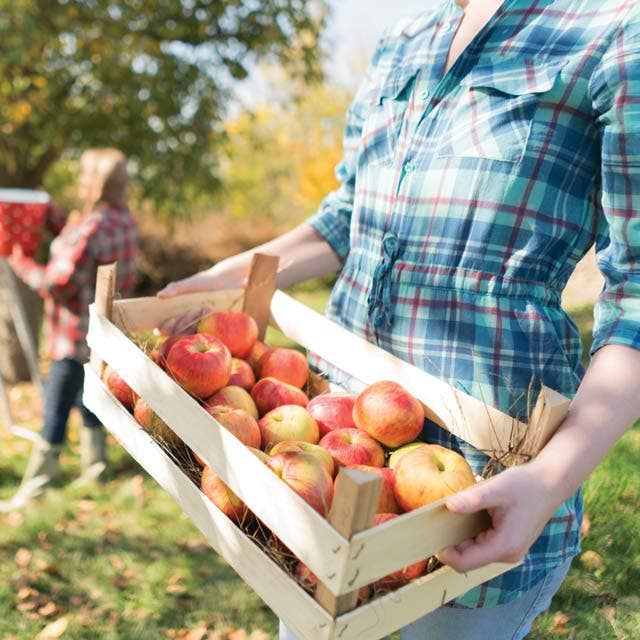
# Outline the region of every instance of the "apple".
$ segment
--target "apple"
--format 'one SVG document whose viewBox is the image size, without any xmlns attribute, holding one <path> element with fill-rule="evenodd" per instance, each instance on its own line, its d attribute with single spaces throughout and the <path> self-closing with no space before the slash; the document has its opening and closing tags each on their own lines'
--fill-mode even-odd
<svg viewBox="0 0 640 640">
<path fill-rule="evenodd" d="M 344 428 L 330 431 L 320 440 L 319 444 L 328 451 L 339 465 L 350 466 L 361 464 L 377 467 L 384 466 L 385 453 L 382 447 L 375 439 L 365 432 L 356 428 Z"/>
<path fill-rule="evenodd" d="M 253 368 L 244 360 L 237 358 L 232 358 L 231 376 L 228 383 L 229 385 L 240 386 L 249 392 L 257 380 Z"/>
<path fill-rule="evenodd" d="M 476 482 L 473 471 L 463 456 L 454 451 L 435 444 L 425 444 L 425 446 L 417 447 L 403 455 L 395 467 L 395 492 L 396 498 L 402 510 L 407 511 L 418 508 L 452 494 L 472 485 Z"/>
<path fill-rule="evenodd" d="M 345 392 L 330 392 L 313 397 L 307 406 L 307 409 L 318 423 L 321 437 L 332 430 L 340 428 L 351 428 L 355 427 L 353 420 L 353 408 L 356 396 Z"/>
<path fill-rule="evenodd" d="M 208 466 L 205 466 L 202 472 L 200 486 L 203 493 L 229 518 L 237 524 L 242 524 L 248 516 L 250 512 L 244 503 Z"/>
<path fill-rule="evenodd" d="M 220 423 L 225 428 L 244 444 L 249 447 L 259 448 L 261 443 L 261 432 L 256 419 L 247 412 L 247 411 L 222 405 L 205 407 L 206 411 Z"/>
<path fill-rule="evenodd" d="M 191 334 L 175 334 L 169 336 L 161 342 L 149 353 L 149 357 L 159 366 L 163 369 L 166 369 L 167 359 L 168 354 L 173 345 L 180 339 Z"/>
<path fill-rule="evenodd" d="M 259 331 L 257 324 L 252 316 L 242 311 L 219 311 L 204 316 L 197 326 L 198 333 L 205 333 L 216 337 L 224 343 L 234 357 L 243 358 L 247 356 L 258 337 Z"/>
<path fill-rule="evenodd" d="M 250 393 L 257 407 L 260 417 L 277 407 L 287 404 L 295 404 L 304 407 L 308 404 L 309 400 L 308 396 L 300 389 L 292 385 L 272 377 L 266 377 L 257 381 Z"/>
<path fill-rule="evenodd" d="M 349 465 L 350 468 L 373 474 L 381 477 L 383 482 L 380 496 L 377 507 L 377 513 L 388 513 L 399 514 L 401 511 L 399 506 L 395 497 L 395 474 L 394 470 L 388 467 L 377 467 L 359 464 L 357 465 Z"/>
<path fill-rule="evenodd" d="M 261 434 L 261 448 L 265 451 L 270 452 L 274 445 L 285 440 L 295 440 L 318 444 L 319 434 L 318 426 L 315 420 L 303 406 L 292 404 L 287 404 L 276 407 L 262 416 L 258 422 Z"/>
<path fill-rule="evenodd" d="M 379 381 L 368 386 L 358 395 L 354 404 L 353 419 L 356 426 L 365 431 L 387 447 L 395 448 L 415 440 L 422 430 L 424 421 L 424 411 L 420 402 L 400 385 L 391 381 Z"/>
<path fill-rule="evenodd" d="M 309 442 L 293 440 L 284 440 L 274 445 L 269 451 L 269 455 L 275 455 L 283 451 L 300 451 L 308 453 L 317 457 L 327 470 L 332 477 L 335 475 L 335 465 L 332 457 L 327 450 L 318 445 Z"/>
<path fill-rule="evenodd" d="M 392 469 L 396 467 L 399 461 L 404 454 L 418 447 L 425 445 L 427 443 L 420 441 L 416 441 L 401 446 L 391 452 L 387 461 L 387 466 Z"/>
<path fill-rule="evenodd" d="M 233 385 L 227 385 L 218 390 L 204 401 L 204 406 L 206 407 L 222 405 L 245 410 L 257 420 L 259 416 L 256 405 L 248 391 L 239 386 Z"/>
<path fill-rule="evenodd" d="M 309 376 L 309 367 L 307 359 L 301 352 L 291 348 L 279 347 L 274 347 L 266 350 L 257 362 L 256 373 L 257 378 L 273 377 L 283 381 L 296 387 L 301 388 L 306 384 Z"/>
<path fill-rule="evenodd" d="M 130 411 L 132 411 L 138 396 L 133 390 L 121 377 L 116 371 L 109 366 L 106 366 L 103 376 L 104 381 L 107 387 L 112 394 L 124 407 Z"/>
<path fill-rule="evenodd" d="M 411 581 L 425 573 L 428 563 L 428 559 L 424 559 L 406 567 L 393 572 L 385 576 L 374 583 L 374 588 L 380 588 L 386 590 L 394 590 L 409 583 Z M 396 513 L 377 513 L 374 517 L 373 527 L 389 521 L 398 517 Z"/>
<path fill-rule="evenodd" d="M 244 358 L 252 368 L 255 374 L 257 368 L 257 364 L 260 358 L 266 350 L 270 349 L 265 343 L 260 340 L 256 340 L 256 341 L 251 348 L 248 355 Z"/>
<path fill-rule="evenodd" d="M 141 426 L 155 438 L 170 445 L 177 445 L 183 442 L 168 425 L 164 422 L 144 399 L 139 397 L 136 401 L 133 410 L 133 417 Z"/>
<path fill-rule="evenodd" d="M 285 451 L 270 457 L 266 463 L 269 468 L 285 482 L 313 508 L 325 518 L 328 513 L 333 497 L 333 481 L 330 475 L 320 461 L 314 456 L 305 452 Z"/>
<path fill-rule="evenodd" d="M 206 398 L 227 384 L 231 374 L 231 354 L 225 345 L 215 337 L 201 333 L 179 338 L 171 348 L 167 357 L 167 369 L 178 383 L 187 391 L 198 398 Z"/>
</svg>

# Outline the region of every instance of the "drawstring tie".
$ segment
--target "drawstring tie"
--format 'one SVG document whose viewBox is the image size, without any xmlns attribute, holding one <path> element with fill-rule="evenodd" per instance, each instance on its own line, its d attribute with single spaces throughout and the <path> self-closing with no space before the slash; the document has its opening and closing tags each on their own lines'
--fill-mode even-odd
<svg viewBox="0 0 640 640">
<path fill-rule="evenodd" d="M 393 265 L 399 253 L 399 245 L 398 238 L 394 235 L 389 233 L 384 236 L 382 241 L 383 255 L 382 261 L 378 264 L 374 272 L 373 277 L 372 288 L 367 300 L 369 316 L 374 328 L 379 329 L 384 326 L 389 327 L 392 325 L 393 315 L 391 309 L 390 278 Z"/>
</svg>

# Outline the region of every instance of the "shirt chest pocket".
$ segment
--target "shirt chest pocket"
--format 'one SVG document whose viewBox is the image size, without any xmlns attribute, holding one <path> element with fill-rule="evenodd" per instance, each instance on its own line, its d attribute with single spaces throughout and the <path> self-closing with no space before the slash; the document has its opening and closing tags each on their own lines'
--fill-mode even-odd
<svg viewBox="0 0 640 640">
<path fill-rule="evenodd" d="M 521 59 L 516 61 L 476 67 L 460 82 L 461 93 L 452 105 L 446 128 L 440 135 L 440 141 L 436 151 L 437 157 L 466 157 L 491 159 L 516 163 L 521 160 L 526 147 L 534 115 L 542 95 L 551 91 L 565 62 L 542 64 L 528 63 Z"/>
<path fill-rule="evenodd" d="M 417 73 L 417 69 L 402 69 L 397 72 L 392 73 L 385 78 L 372 100 L 365 120 L 363 124 L 361 139 L 362 145 L 362 159 L 368 164 L 377 164 L 388 165 L 392 164 L 402 133 L 407 114 L 411 94 Z"/>
</svg>

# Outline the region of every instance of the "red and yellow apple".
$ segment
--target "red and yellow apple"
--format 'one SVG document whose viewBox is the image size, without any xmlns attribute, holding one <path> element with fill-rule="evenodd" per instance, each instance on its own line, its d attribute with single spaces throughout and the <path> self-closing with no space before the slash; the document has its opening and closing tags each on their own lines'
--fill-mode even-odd
<svg viewBox="0 0 640 640">
<path fill-rule="evenodd" d="M 320 436 L 322 437 L 332 430 L 342 428 L 351 428 L 355 427 L 353 420 L 353 408 L 356 396 L 345 392 L 330 392 L 313 397 L 308 404 L 307 409 L 316 420 L 320 430 Z"/>
<path fill-rule="evenodd" d="M 260 358 L 269 347 L 261 340 L 257 340 L 251 348 L 249 354 L 244 358 L 252 368 L 254 370 L 254 374 L 257 370 L 257 364 Z"/>
<path fill-rule="evenodd" d="M 323 465 L 315 456 L 304 452 L 290 451 L 285 451 L 272 456 L 266 462 L 267 466 L 286 483 L 315 510 L 323 516 L 327 515 L 331 506 L 334 491 L 332 478 Z"/>
<path fill-rule="evenodd" d="M 239 386 L 248 391 L 250 391 L 256 380 L 255 374 L 253 368 L 244 360 L 237 358 L 232 358 L 231 375 L 228 384 L 230 385 Z"/>
<path fill-rule="evenodd" d="M 142 398 L 138 398 L 135 403 L 133 410 L 134 419 L 148 432 L 155 438 L 170 445 L 176 445 L 181 443 L 182 441 L 175 433 L 158 415 L 146 401 Z"/>
<path fill-rule="evenodd" d="M 377 507 L 377 513 L 388 513 L 399 514 L 401 511 L 399 506 L 395 497 L 395 475 L 394 470 L 388 467 L 377 467 L 359 464 L 357 465 L 350 465 L 348 467 L 382 477 L 382 488 Z"/>
<path fill-rule="evenodd" d="M 424 411 L 420 402 L 400 385 L 392 381 L 382 381 L 371 384 L 358 395 L 354 404 L 353 419 L 356 426 L 365 431 L 385 446 L 395 448 L 415 440 L 422 430 L 424 421 Z"/>
<path fill-rule="evenodd" d="M 170 350 L 167 357 L 167 369 L 174 378 L 185 390 L 198 398 L 204 399 L 210 396 L 216 391 L 227 384 L 231 374 L 231 354 L 225 345 L 215 337 L 200 333 L 178 339 Z"/>
<path fill-rule="evenodd" d="M 261 443 L 261 432 L 256 419 L 243 409 L 238 409 L 222 405 L 204 407 L 209 414 L 213 417 L 226 429 L 245 445 L 251 447 L 259 448 Z"/>
<path fill-rule="evenodd" d="M 309 367 L 306 356 L 294 349 L 282 347 L 274 347 L 266 350 L 262 355 L 258 361 L 256 371 L 257 378 L 273 377 L 283 381 L 296 387 L 301 388 L 306 384 L 309 374 Z"/>
<path fill-rule="evenodd" d="M 309 400 L 307 395 L 300 389 L 292 385 L 273 377 L 259 379 L 251 390 L 251 396 L 254 401 L 261 416 L 272 410 L 279 406 L 290 404 L 295 404 L 304 407 L 308 404 Z"/>
<path fill-rule="evenodd" d="M 426 443 L 422 441 L 415 441 L 410 443 L 403 445 L 392 451 L 389 456 L 387 462 L 387 466 L 392 469 L 396 467 L 399 461 L 403 455 L 412 450 L 418 447 L 426 445 Z"/>
<path fill-rule="evenodd" d="M 163 369 L 166 369 L 168 353 L 176 342 L 182 338 L 191 334 L 174 334 L 169 336 L 161 342 L 149 353 L 149 357 L 159 366 Z"/>
<path fill-rule="evenodd" d="M 130 411 L 132 411 L 138 396 L 133 390 L 122 378 L 117 371 L 116 371 L 109 366 L 107 366 L 103 375 L 103 378 L 107 387 L 114 397 L 126 408 Z"/>
<path fill-rule="evenodd" d="M 275 408 L 263 415 L 258 422 L 261 434 L 261 448 L 269 453 L 277 443 L 287 440 L 295 440 L 317 444 L 319 439 L 319 432 L 317 423 L 304 407 L 296 404 L 287 404 Z"/>
<path fill-rule="evenodd" d="M 200 485 L 203 493 L 228 517 L 237 524 L 242 524 L 246 519 L 250 512 L 244 503 L 208 466 L 205 466 L 202 472 Z"/>
<path fill-rule="evenodd" d="M 257 324 L 251 315 L 241 311 L 219 311 L 207 315 L 200 320 L 196 331 L 214 336 L 223 342 L 234 357 L 243 358 L 247 356 L 258 337 L 259 330 Z"/>
<path fill-rule="evenodd" d="M 321 447 L 325 448 L 332 456 L 338 465 L 350 466 L 362 464 L 377 467 L 384 466 L 385 455 L 382 446 L 372 437 L 364 431 L 356 428 L 334 429 L 323 436 L 319 443 Z"/>
<path fill-rule="evenodd" d="M 393 572 L 376 581 L 373 588 L 378 588 L 386 590 L 394 590 L 407 584 L 411 581 L 423 575 L 427 567 L 428 559 L 425 559 Z M 396 513 L 377 513 L 374 517 L 373 527 L 394 519 L 398 517 Z"/>
<path fill-rule="evenodd" d="M 308 453 L 317 457 L 327 470 L 332 477 L 335 475 L 335 465 L 332 457 L 327 450 L 317 444 L 303 441 L 291 440 L 284 440 L 273 446 L 269 451 L 269 455 L 273 455 L 285 451 L 300 451 Z"/>
<path fill-rule="evenodd" d="M 227 385 L 217 391 L 204 401 L 204 406 L 206 407 L 222 405 L 245 410 L 257 420 L 259 416 L 257 407 L 250 394 L 246 390 L 239 386 L 233 385 Z"/>
<path fill-rule="evenodd" d="M 473 471 L 463 456 L 456 452 L 436 444 L 425 444 L 425 446 L 417 447 L 403 455 L 395 467 L 395 493 L 398 503 L 403 511 L 416 509 L 473 485 L 476 481 Z"/>
</svg>

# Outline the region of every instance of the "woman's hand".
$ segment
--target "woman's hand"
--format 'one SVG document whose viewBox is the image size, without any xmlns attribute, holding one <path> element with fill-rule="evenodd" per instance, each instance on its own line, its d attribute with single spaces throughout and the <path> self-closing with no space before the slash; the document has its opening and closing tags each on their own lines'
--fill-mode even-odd
<svg viewBox="0 0 640 640">
<path fill-rule="evenodd" d="M 492 526 L 472 539 L 467 540 L 458 545 L 445 548 L 437 555 L 441 561 L 461 573 L 495 562 L 518 563 L 525 555 L 561 502 L 562 497 L 555 497 L 529 465 L 509 468 L 500 474 L 451 496 L 446 502 L 447 509 L 453 513 L 466 514 L 487 510 L 492 519 Z"/>
<path fill-rule="evenodd" d="M 18 261 L 23 258 L 24 254 L 21 244 L 14 243 L 12 247 L 11 253 L 9 257 L 9 263 L 13 260 Z"/>
<path fill-rule="evenodd" d="M 221 289 L 238 288 L 244 285 L 248 274 L 249 260 L 239 260 L 240 255 L 224 260 L 209 269 L 201 271 L 189 277 L 170 283 L 157 293 L 158 298 L 169 298 L 179 295 L 190 293 L 210 291 Z"/>
</svg>

